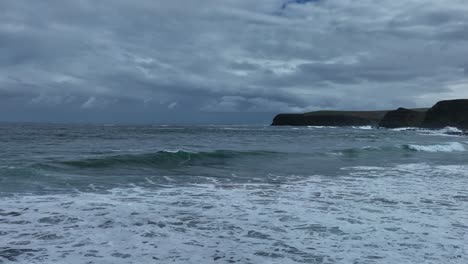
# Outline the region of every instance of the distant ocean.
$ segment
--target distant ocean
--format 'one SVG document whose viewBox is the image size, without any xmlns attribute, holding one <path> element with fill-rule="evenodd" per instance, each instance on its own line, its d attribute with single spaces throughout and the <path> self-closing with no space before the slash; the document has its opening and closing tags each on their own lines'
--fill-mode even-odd
<svg viewBox="0 0 468 264">
<path fill-rule="evenodd" d="M 452 128 L 436 131 L 405 129 L 390 130 L 367 127 L 333 128 L 329 127 L 209 126 L 131 126 L 2 124 L 0 128 L 0 263 L 40 263 L 95 264 L 146 263 L 372 263 L 398 264 L 407 263 L 468 263 L 468 137 L 447 134 L 456 130 Z"/>
</svg>

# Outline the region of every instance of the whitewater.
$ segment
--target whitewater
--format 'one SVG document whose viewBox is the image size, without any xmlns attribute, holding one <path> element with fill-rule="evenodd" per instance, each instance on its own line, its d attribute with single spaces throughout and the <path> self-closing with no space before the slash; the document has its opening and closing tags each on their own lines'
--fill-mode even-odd
<svg viewBox="0 0 468 264">
<path fill-rule="evenodd" d="M 430 131 L 409 128 L 392 130 L 369 127 L 287 127 L 247 126 L 132 126 L 3 124 L 0 129 L 0 263 L 281 263 L 468 263 L 468 138 L 452 128 Z"/>
</svg>

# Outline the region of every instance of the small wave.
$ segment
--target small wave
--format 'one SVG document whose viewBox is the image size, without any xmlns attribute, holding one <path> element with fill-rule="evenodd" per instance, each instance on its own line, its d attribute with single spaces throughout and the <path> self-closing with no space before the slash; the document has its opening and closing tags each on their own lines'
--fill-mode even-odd
<svg viewBox="0 0 468 264">
<path fill-rule="evenodd" d="M 459 135 L 463 135 L 464 133 L 465 132 L 455 127 L 447 127 L 440 129 L 430 129 L 414 127 L 403 127 L 401 128 L 396 128 L 390 129 L 388 130 L 401 132 L 402 131 L 416 131 L 422 134 L 423 135 L 430 135 L 445 136 L 450 135 L 448 136 Z"/>
<path fill-rule="evenodd" d="M 338 128 L 335 126 L 307 126 L 307 128 L 321 129 L 326 128 Z"/>
<path fill-rule="evenodd" d="M 399 128 L 393 128 L 388 130 L 395 131 L 415 131 L 420 130 L 420 128 L 414 127 L 403 127 Z"/>
<path fill-rule="evenodd" d="M 445 127 L 445 128 L 438 130 L 434 130 L 441 133 L 463 133 L 463 131 L 455 127 Z"/>
<path fill-rule="evenodd" d="M 412 151 L 433 152 L 455 152 L 466 151 L 464 145 L 458 142 L 450 142 L 452 143 L 445 144 L 427 145 L 423 145 L 409 144 L 403 145 L 403 149 L 412 150 Z"/>
<path fill-rule="evenodd" d="M 389 151 L 393 150 L 395 148 L 389 147 L 383 147 L 367 146 L 363 146 L 365 147 L 355 148 L 349 148 L 327 153 L 328 155 L 333 156 L 346 156 L 348 157 L 353 156 L 357 156 L 357 155 L 366 153 L 370 152 Z"/>
<path fill-rule="evenodd" d="M 362 150 L 373 151 L 378 151 L 383 149 L 379 147 L 370 146 L 366 146 L 361 148 Z"/>
<path fill-rule="evenodd" d="M 176 167 L 182 165 L 201 165 L 220 164 L 229 159 L 238 158 L 246 156 L 262 156 L 271 154 L 275 154 L 273 152 L 261 151 L 241 151 L 219 150 L 208 152 L 193 152 L 180 150 L 174 151 L 165 150 L 153 153 L 137 154 L 115 155 L 95 158 L 57 162 L 51 165 L 59 165 L 80 168 L 102 168 L 122 166 L 164 167 Z"/>
<path fill-rule="evenodd" d="M 422 132 L 423 135 L 443 136 L 459 136 L 464 135 L 464 132 L 461 130 L 455 127 L 445 127 L 445 128 L 433 130 L 426 129 L 422 129 L 418 132 Z"/>
<path fill-rule="evenodd" d="M 353 129 L 370 130 L 375 128 L 374 127 L 369 125 L 366 126 L 352 126 Z"/>
<path fill-rule="evenodd" d="M 351 170 L 368 171 L 386 171 L 389 169 L 385 167 L 369 166 L 355 166 L 353 167 L 344 167 L 339 170 Z"/>
<path fill-rule="evenodd" d="M 337 150 L 332 152 L 328 152 L 327 155 L 340 157 L 341 156 L 350 157 L 354 157 L 362 155 L 376 155 L 380 153 L 384 154 L 384 153 L 388 154 L 395 153 L 395 154 L 400 153 L 403 151 L 430 152 L 461 152 L 466 151 L 465 144 L 457 142 L 448 142 L 450 143 L 442 144 L 424 145 L 410 144 L 390 146 L 369 146 L 359 147 Z M 468 144 L 468 142 L 465 143 Z"/>
</svg>

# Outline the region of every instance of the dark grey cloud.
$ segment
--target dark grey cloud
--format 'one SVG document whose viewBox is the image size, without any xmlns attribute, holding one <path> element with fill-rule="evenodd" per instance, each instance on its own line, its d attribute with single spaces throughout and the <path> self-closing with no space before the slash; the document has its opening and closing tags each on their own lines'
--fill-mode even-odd
<svg viewBox="0 0 468 264">
<path fill-rule="evenodd" d="M 71 1 L 47 0 L 43 1 L 3 0 L 0 4 L 0 111 L 4 113 L 0 121 L 120 122 L 207 123 L 267 123 L 276 112 L 297 112 L 320 109 L 354 109 L 428 106 L 441 99 L 468 97 L 467 57 L 468 53 L 468 6 L 464 0 L 439 1 L 435 0 L 385 1 L 319 0 L 227 0 L 223 1 L 151 0 L 89 0 Z"/>
</svg>

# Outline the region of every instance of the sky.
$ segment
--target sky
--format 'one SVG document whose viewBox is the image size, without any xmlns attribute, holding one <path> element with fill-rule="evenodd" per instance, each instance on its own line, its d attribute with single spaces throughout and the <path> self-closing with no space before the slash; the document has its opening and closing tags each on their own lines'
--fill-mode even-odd
<svg viewBox="0 0 468 264">
<path fill-rule="evenodd" d="M 200 124 L 268 124 L 276 113 L 335 109 L 350 110 L 392 109 L 399 107 L 427 107 L 442 99 L 468 98 L 468 4 L 465 0 L 219 0 L 0 0 L 0 121 L 21 122 Z"/>
</svg>

